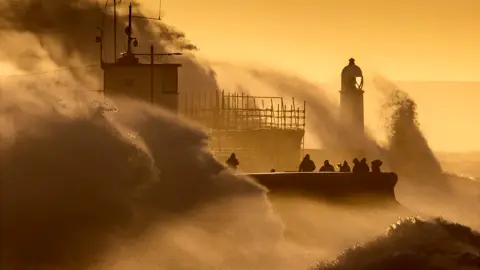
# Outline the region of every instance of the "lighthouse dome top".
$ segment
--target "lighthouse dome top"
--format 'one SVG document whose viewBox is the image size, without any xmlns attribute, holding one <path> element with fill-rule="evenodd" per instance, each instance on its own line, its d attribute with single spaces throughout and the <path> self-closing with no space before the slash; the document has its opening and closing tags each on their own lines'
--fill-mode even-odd
<svg viewBox="0 0 480 270">
<path fill-rule="evenodd" d="M 354 58 L 350 58 L 349 60 L 349 64 L 343 68 L 341 76 L 342 86 L 342 90 L 356 90 L 354 89 L 362 90 L 363 86 L 363 73 L 361 69 L 355 64 L 355 60 Z"/>
</svg>

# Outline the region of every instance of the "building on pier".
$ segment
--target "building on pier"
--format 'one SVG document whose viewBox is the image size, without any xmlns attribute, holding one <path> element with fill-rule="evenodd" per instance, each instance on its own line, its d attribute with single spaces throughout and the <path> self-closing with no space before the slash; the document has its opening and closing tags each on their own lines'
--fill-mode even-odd
<svg viewBox="0 0 480 270">
<path fill-rule="evenodd" d="M 176 114 L 180 114 L 200 123 L 204 126 L 210 138 L 209 145 L 211 151 L 221 160 L 226 159 L 234 151 L 240 160 L 240 169 L 251 172 L 269 170 L 273 168 L 280 170 L 295 170 L 303 154 L 303 145 L 305 130 L 305 103 L 297 104 L 294 99 L 289 103 L 281 97 L 264 97 L 247 95 L 243 93 L 232 93 L 199 89 L 180 93 L 178 75 L 181 64 L 161 61 L 157 58 L 173 55 L 180 55 L 180 53 L 156 53 L 153 44 L 148 53 L 134 53 L 133 48 L 139 44 L 132 32 L 132 8 L 130 4 L 129 23 L 125 30 L 127 42 L 127 50 L 119 59 L 116 54 L 116 36 L 114 44 L 114 60 L 110 62 L 104 61 L 103 34 L 96 39 L 101 45 L 101 64 L 104 74 L 104 95 L 109 96 L 123 95 L 142 100 L 161 106 Z M 114 23 L 114 32 L 116 33 L 116 23 Z"/>
<path fill-rule="evenodd" d="M 226 159 L 234 151 L 241 162 L 240 167 L 252 171 L 264 171 L 273 168 L 280 170 L 295 170 L 303 154 L 305 127 L 305 102 L 296 105 L 294 98 L 288 104 L 282 97 L 271 97 L 253 96 L 242 93 L 226 93 L 222 91 L 214 94 L 215 102 L 208 101 L 208 92 L 191 92 L 180 97 L 184 98 L 180 103 L 180 113 L 204 125 L 209 133 L 210 137 L 209 147 L 220 160 Z M 195 103 L 189 104 L 189 100 L 195 100 Z"/>
</svg>

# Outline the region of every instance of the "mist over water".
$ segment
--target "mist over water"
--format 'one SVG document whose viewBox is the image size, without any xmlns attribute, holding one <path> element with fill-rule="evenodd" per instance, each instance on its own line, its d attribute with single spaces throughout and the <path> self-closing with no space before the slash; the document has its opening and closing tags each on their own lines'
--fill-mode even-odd
<svg viewBox="0 0 480 270">
<path fill-rule="evenodd" d="M 386 80 L 377 80 L 376 86 L 388 100 L 386 110 L 391 111 L 390 145 L 383 150 L 370 135 L 362 139 L 369 151 L 385 159 L 385 163 L 400 172 L 400 180 L 396 198 L 406 207 L 380 209 L 360 209 L 335 206 L 302 198 L 267 198 L 265 189 L 248 179 L 234 175 L 210 154 L 206 145 L 207 137 L 197 125 L 145 103 L 126 99 L 114 102 L 96 98 L 84 91 L 98 88 L 98 67 L 75 69 L 54 76 L 9 78 L 1 80 L 0 101 L 0 235 L 1 269 L 305 269 L 316 261 L 332 259 L 344 249 L 382 234 L 388 226 L 400 217 L 418 214 L 427 217 L 438 216 L 479 229 L 480 225 L 477 208 L 480 199 L 478 186 L 461 178 L 444 175 L 415 120 L 415 102 Z M 87 65 L 97 62 L 98 50 L 93 31 L 102 21 L 105 7 L 86 0 L 50 1 L 0 1 L 4 16 L 0 21 L 6 39 L 0 46 L 2 59 L 23 72 Z M 408 269 L 450 260 L 442 269 L 456 269 L 473 265 L 479 254 L 478 235 L 459 225 L 449 225 L 442 221 L 418 221 L 401 222 L 392 232 L 356 251 L 349 251 L 339 259 L 340 264 L 326 269 L 356 269 L 361 264 L 366 269 L 392 269 L 392 263 L 414 263 Z M 244 70 L 256 83 L 266 85 L 280 94 L 308 101 L 308 125 L 323 144 L 335 148 L 345 140 L 358 139 L 336 121 L 337 105 L 325 98 L 321 87 L 287 73 L 267 69 L 249 68 Z M 210 66 L 200 64 L 190 52 L 196 48 L 182 33 L 163 23 L 151 23 L 134 20 L 141 50 L 149 48 L 142 40 L 156 40 L 158 51 L 184 51 L 188 55 L 175 59 L 183 63 L 180 91 L 218 91 L 220 84 Z M 108 12 L 103 19 L 107 28 L 112 16 Z M 112 37 L 107 34 L 104 38 L 108 44 Z M 256 92 L 246 84 L 243 89 Z M 123 14 L 119 23 L 125 25 Z"/>
<path fill-rule="evenodd" d="M 365 147 L 370 154 L 379 157 L 384 161 L 385 167 L 399 173 L 400 181 L 396 189 L 397 199 L 410 210 L 405 212 L 389 209 L 400 216 L 405 216 L 418 214 L 424 217 L 442 216 L 449 220 L 466 224 L 478 230 L 480 226 L 480 220 L 476 208 L 480 203 L 480 187 L 476 182 L 454 175 L 444 173 L 420 128 L 416 113 L 416 103 L 408 94 L 391 82 L 381 76 L 377 76 L 374 81 L 374 87 L 384 96 L 383 112 L 386 117 L 385 122 L 389 141 L 387 146 L 381 147 L 367 134 L 365 141 Z M 338 123 L 335 113 L 339 107 L 331 102 L 322 87 L 305 80 L 277 70 L 268 70 L 256 68 L 248 69 L 242 71 L 260 82 L 286 96 L 294 96 L 300 100 L 307 100 L 307 109 L 309 121 L 307 125 L 315 134 L 324 145 L 337 147 L 347 140 L 355 140 L 356 135 L 351 133 L 348 128 L 343 127 Z M 315 239 L 313 231 L 335 231 L 331 228 L 323 228 L 317 225 L 311 230 L 307 230 L 312 226 L 307 224 L 325 222 L 322 220 L 293 224 L 285 220 L 287 228 L 298 225 L 298 231 L 304 232 L 306 238 Z M 387 262 L 389 259 L 379 258 L 376 262 L 376 255 L 369 245 L 362 254 L 370 262 L 379 264 L 378 269 L 390 269 Z M 342 269 L 355 269 L 359 262 L 357 257 L 350 257 Z M 410 225 L 408 238 L 421 233 L 419 228 Z M 289 219 L 303 220 L 303 215 L 293 209 Z M 232 70 L 236 68 L 228 64 L 216 63 L 221 67 Z M 337 217 L 330 212 L 326 212 L 319 216 L 332 218 Z M 319 214 L 319 207 L 304 216 L 311 216 L 314 212 Z M 381 219 L 388 219 L 388 214 L 380 213 Z M 430 228 L 437 226 L 442 227 L 438 222 L 433 222 Z M 408 247 L 414 242 L 399 243 Z M 425 246 L 437 244 L 427 240 Z M 369 215 L 356 210 L 356 215 Z M 306 204 L 306 202 L 298 203 L 297 208 Z M 436 256 L 433 253 L 421 256 Z M 457 269 L 450 265 L 446 269 Z M 383 243 L 390 241 L 387 236 Z M 418 258 L 411 261 L 413 265 Z M 346 211 L 337 209 L 335 211 L 342 212 Z M 432 231 L 433 239 L 436 231 Z M 295 204 L 289 201 L 290 206 Z M 284 212 L 282 217 L 287 216 Z M 340 238 L 336 240 L 341 243 Z M 314 218 L 304 218 L 308 220 Z"/>
<path fill-rule="evenodd" d="M 388 148 L 389 152 L 388 155 L 389 161 L 393 170 L 408 178 L 415 178 L 420 181 L 421 179 L 434 182 L 440 186 L 442 175 L 442 169 L 440 164 L 428 144 L 426 139 L 420 130 L 420 124 L 417 119 L 417 103 L 406 93 L 387 80 L 381 77 L 376 77 L 374 81 L 375 87 L 387 98 L 383 108 L 386 118 L 389 145 Z"/>
<path fill-rule="evenodd" d="M 158 265 L 159 269 L 210 269 L 214 267 L 241 269 L 261 266 L 263 262 L 273 263 L 268 258 L 275 254 L 276 241 L 281 237 L 282 225 L 275 217 L 265 196 L 265 190 L 249 180 L 233 176 L 218 163 L 206 149 L 206 135 L 190 125 L 181 123 L 174 117 L 147 104 L 128 101 L 116 105 L 119 111 L 105 112 L 80 101 L 71 100 L 71 106 L 54 105 L 45 97 L 35 96 L 38 107 L 34 108 L 20 97 L 2 104 L 0 112 L 14 130 L 2 135 L 1 186 L 1 232 L 2 268 L 25 269 L 54 265 L 64 269 L 83 269 L 95 262 L 111 259 L 106 251 L 120 252 L 114 259 L 132 263 L 145 252 L 151 256 L 151 263 Z M 110 270 L 117 262 L 119 269 L 127 266 L 115 261 L 104 266 Z M 27 109 L 12 113 L 16 106 Z M 141 262 L 136 261 L 136 267 L 142 267 Z M 21 96 L 28 95 L 28 91 L 22 91 Z M 10 128 L 2 126 L 2 131 Z"/>
<path fill-rule="evenodd" d="M 465 226 L 451 223 L 441 219 L 426 221 L 416 218 L 408 218 L 400 221 L 392 225 L 384 235 L 362 246 L 355 246 L 342 253 L 335 261 L 319 263 L 315 270 L 382 270 L 386 269 L 393 270 L 407 269 L 430 270 L 436 269 L 443 270 L 451 269 L 466 270 L 480 269 L 480 234 Z"/>
<path fill-rule="evenodd" d="M 88 102 L 88 98 L 74 100 L 67 94 L 61 101 L 53 95 L 24 89 L 20 92 L 8 92 L 8 102 L 3 102 L 0 111 L 6 126 L 2 126 L 1 193 L 1 232 L 2 268 L 11 269 L 72 269 L 84 269 L 90 266 L 94 269 L 134 269 L 140 267 L 159 269 L 292 269 L 304 269 L 314 262 L 313 258 L 329 258 L 346 247 L 380 234 L 386 226 L 395 220 L 398 213 L 387 210 L 359 210 L 334 207 L 297 198 L 279 198 L 273 208 L 266 198 L 265 190 L 248 180 L 232 175 L 207 152 L 205 143 L 206 137 L 198 128 L 159 109 L 140 102 L 125 100 L 103 106 Z M 272 210 L 278 210 L 287 217 L 283 222 Z M 284 225 L 295 229 L 284 235 Z M 371 225 L 372 217 L 377 221 Z M 299 235 L 301 230 L 308 234 Z"/>
<path fill-rule="evenodd" d="M 379 147 L 375 141 L 368 135 L 364 137 L 354 133 L 349 126 L 342 125 L 338 119 L 338 105 L 332 103 L 327 96 L 324 89 L 312 83 L 289 74 L 284 74 L 270 70 L 265 70 L 255 69 L 250 71 L 250 74 L 259 80 L 265 83 L 270 87 L 277 90 L 283 96 L 293 97 L 297 98 L 301 101 L 307 101 L 309 112 L 309 127 L 319 138 L 326 149 L 344 149 L 347 142 L 352 142 L 356 144 L 364 145 L 368 151 L 378 153 Z"/>
<path fill-rule="evenodd" d="M 84 90 L 98 90 L 102 88 L 100 62 L 99 56 L 100 52 L 99 44 L 95 42 L 95 36 L 101 36 L 99 28 L 103 30 L 104 52 L 102 56 L 105 61 L 109 62 L 113 61 L 113 20 L 112 1 L 107 1 L 108 5 L 104 1 L 86 0 L 75 0 L 53 1 L 32 0 L 18 1 L 0 0 L 0 10 L 4 15 L 0 20 L 0 29 L 3 35 L 3 41 L 0 45 L 0 54 L 2 61 L 11 64 L 22 72 L 35 72 L 60 68 L 72 68 L 67 73 L 53 74 L 63 76 L 73 76 L 76 83 L 75 87 Z M 200 65 L 193 53 L 197 48 L 191 41 L 186 38 L 185 34 L 174 27 L 161 21 L 154 21 L 142 19 L 132 20 L 133 36 L 139 40 L 139 46 L 134 50 L 143 51 L 150 51 L 150 45 L 155 45 L 155 53 L 176 52 L 184 53 L 184 56 L 173 56 L 163 60 L 176 62 L 182 64 L 182 70 L 179 74 L 179 88 L 182 93 L 193 91 L 218 91 L 219 87 L 215 78 L 215 74 L 209 66 Z M 126 50 L 126 36 L 124 30 L 128 23 L 127 13 L 129 1 L 118 2 L 117 35 L 117 57 Z M 142 6 L 158 0 L 146 0 L 136 4 L 134 10 L 135 15 L 142 16 Z M 58 76 L 47 76 L 54 81 L 59 81 Z M 9 78 L 9 81 L 20 81 L 24 78 Z"/>
</svg>

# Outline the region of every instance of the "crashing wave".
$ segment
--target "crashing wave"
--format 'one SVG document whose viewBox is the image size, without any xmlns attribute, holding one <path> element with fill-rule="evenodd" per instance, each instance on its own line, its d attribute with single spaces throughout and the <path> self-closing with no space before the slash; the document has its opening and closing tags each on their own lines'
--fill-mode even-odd
<svg viewBox="0 0 480 270">
<path fill-rule="evenodd" d="M 117 104 L 117 110 L 105 110 L 80 101 L 59 103 L 47 94 L 42 96 L 26 90 L 20 92 L 4 92 L 4 102 L 0 106 L 0 138 L 1 143 L 0 176 L 0 252 L 2 269 L 56 269 L 83 269 L 100 263 L 106 269 L 121 269 L 141 256 L 146 256 L 143 250 L 155 238 L 155 250 L 162 255 L 150 254 L 144 260 L 155 258 L 152 263 L 163 266 L 158 269 L 180 269 L 245 268 L 260 267 L 274 252 L 275 243 L 281 238 L 282 226 L 274 216 L 267 200 L 265 190 L 250 180 L 230 174 L 206 149 L 207 136 L 200 129 L 181 121 L 176 117 L 145 103 L 126 100 Z M 137 262 L 135 268 L 149 268 Z M 198 250 L 191 250 L 196 246 L 204 246 Z M 32 104 L 25 100 L 36 100 Z M 249 222 L 235 222 L 239 219 Z M 207 248 L 207 241 L 213 245 Z"/>
<path fill-rule="evenodd" d="M 441 270 L 480 269 L 480 234 L 468 227 L 459 224 L 451 223 L 439 218 L 427 221 L 416 218 L 408 218 L 400 221 L 390 227 L 386 234 L 368 243 L 348 249 L 332 262 L 322 262 L 312 269 L 319 270 L 401 270 L 405 269 L 414 270 Z"/>
</svg>

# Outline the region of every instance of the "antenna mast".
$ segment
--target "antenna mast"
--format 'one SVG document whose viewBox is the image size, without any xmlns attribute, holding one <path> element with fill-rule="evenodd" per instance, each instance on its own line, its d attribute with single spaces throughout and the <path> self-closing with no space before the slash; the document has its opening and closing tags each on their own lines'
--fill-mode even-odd
<svg viewBox="0 0 480 270">
<path fill-rule="evenodd" d="M 117 47 L 117 15 L 116 4 L 116 0 L 113 0 L 114 16 L 113 21 L 114 19 L 113 25 L 114 33 L 114 46 L 113 50 L 114 54 L 114 63 L 116 63 L 117 55 L 117 51 L 116 53 Z"/>
<path fill-rule="evenodd" d="M 128 26 L 127 30 L 126 28 L 126 33 L 128 38 L 127 47 L 127 55 L 131 55 L 132 53 L 131 47 L 132 37 L 132 2 L 130 2 L 129 9 Z"/>
<path fill-rule="evenodd" d="M 127 36 L 127 51 L 122 53 L 121 54 L 121 58 L 118 60 L 123 63 L 125 62 L 132 63 L 138 63 L 138 59 L 136 58 L 134 53 L 132 51 L 132 44 L 135 48 L 136 47 L 138 46 L 138 42 L 136 38 L 132 36 L 133 29 L 132 28 L 132 11 L 133 5 L 131 1 L 129 7 L 128 21 L 128 25 L 125 29 L 125 33 Z"/>
</svg>

